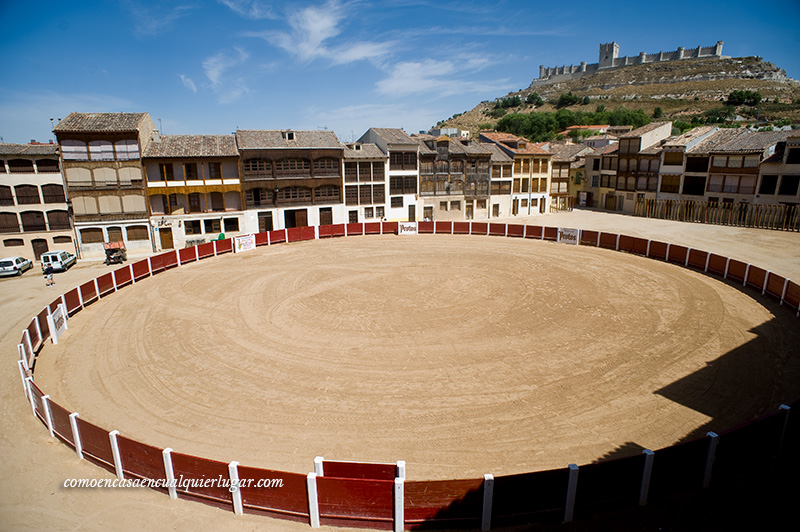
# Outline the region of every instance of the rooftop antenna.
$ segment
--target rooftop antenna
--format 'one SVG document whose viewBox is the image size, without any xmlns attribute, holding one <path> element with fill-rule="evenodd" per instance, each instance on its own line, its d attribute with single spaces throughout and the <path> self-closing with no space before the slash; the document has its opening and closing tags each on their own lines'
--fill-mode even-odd
<svg viewBox="0 0 800 532">
<path fill-rule="evenodd" d="M 162 119 L 160 118 L 158 119 L 159 123 L 159 131 L 162 135 L 163 134 L 162 123 Z"/>
</svg>

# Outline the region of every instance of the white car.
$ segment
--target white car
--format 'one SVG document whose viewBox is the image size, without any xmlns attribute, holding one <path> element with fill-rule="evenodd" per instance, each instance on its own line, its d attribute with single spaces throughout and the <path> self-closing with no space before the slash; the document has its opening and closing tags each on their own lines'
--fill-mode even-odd
<svg viewBox="0 0 800 532">
<path fill-rule="evenodd" d="M 7 258 L 0 259 L 0 276 L 4 277 L 7 276 L 18 276 L 33 267 L 33 262 L 22 257 L 9 257 Z"/>
<path fill-rule="evenodd" d="M 40 259 L 41 261 L 42 270 L 45 271 L 51 265 L 54 271 L 65 271 L 76 262 L 76 256 L 65 251 L 50 251 L 42 254 Z"/>
</svg>

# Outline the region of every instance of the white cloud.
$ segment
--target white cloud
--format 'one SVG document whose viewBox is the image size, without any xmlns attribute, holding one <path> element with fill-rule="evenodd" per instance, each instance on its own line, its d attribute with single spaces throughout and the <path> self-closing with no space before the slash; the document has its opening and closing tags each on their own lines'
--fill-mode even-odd
<svg viewBox="0 0 800 532">
<path fill-rule="evenodd" d="M 180 74 L 180 78 L 184 86 L 194 93 L 195 94 L 197 93 L 197 89 L 196 85 L 192 79 L 182 74 Z"/>
<path fill-rule="evenodd" d="M 405 61 L 394 64 L 386 77 L 376 83 L 376 90 L 380 95 L 398 97 L 424 93 L 434 97 L 445 97 L 457 94 L 490 92 L 509 89 L 509 78 L 484 81 L 474 79 L 475 72 L 491 66 L 491 60 L 473 55 L 469 55 L 450 60 L 441 61 L 428 58 L 421 61 Z"/>
<path fill-rule="evenodd" d="M 223 4 L 241 16 L 254 20 L 269 19 L 277 18 L 272 11 L 271 6 L 265 4 L 257 0 L 219 0 L 219 2 Z"/>
<path fill-rule="evenodd" d="M 370 127 L 392 127 L 401 128 L 410 134 L 422 130 L 426 130 L 442 118 L 440 110 L 425 107 L 417 102 L 411 102 L 407 104 L 393 103 L 361 104 L 351 105 L 334 108 L 313 108 L 308 110 L 306 114 L 311 118 L 306 119 L 315 125 L 323 124 L 336 132 L 338 138 L 343 142 L 348 142 L 359 139 Z"/>
<path fill-rule="evenodd" d="M 230 103 L 238 99 L 243 95 L 250 92 L 245 76 L 230 71 L 238 71 L 238 67 L 245 63 L 251 55 L 245 50 L 236 46 L 234 53 L 220 52 L 206 59 L 202 64 L 203 69 L 212 89 L 217 94 L 219 103 Z"/>
<path fill-rule="evenodd" d="M 185 16 L 196 7 L 189 5 L 175 5 L 171 2 L 145 2 L 137 0 L 124 0 L 123 5 L 127 10 L 134 21 L 134 31 L 139 37 L 155 35 L 159 34 L 175 21 Z"/>
</svg>

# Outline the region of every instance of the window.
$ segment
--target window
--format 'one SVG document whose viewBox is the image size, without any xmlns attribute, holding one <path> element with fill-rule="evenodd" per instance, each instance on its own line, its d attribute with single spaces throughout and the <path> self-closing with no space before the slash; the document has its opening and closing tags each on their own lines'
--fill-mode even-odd
<svg viewBox="0 0 800 532">
<path fill-rule="evenodd" d="M 345 186 L 345 201 L 346 205 L 358 205 L 358 186 Z"/>
<path fill-rule="evenodd" d="M 262 159 L 248 159 L 244 161 L 244 171 L 247 173 L 272 173 L 272 165 L 271 161 Z"/>
<path fill-rule="evenodd" d="M 11 239 L 5 239 L 3 240 L 4 246 L 9 247 L 13 247 L 24 246 L 24 239 L 13 238 Z M 1 233 L 3 231 L 1 230 L 0 230 Z"/>
<path fill-rule="evenodd" d="M 752 175 L 748 175 L 746 176 L 741 176 L 739 184 L 739 194 L 755 194 L 755 186 L 756 176 Z"/>
<path fill-rule="evenodd" d="M 175 180 L 173 171 L 173 167 L 171 163 L 163 163 L 159 165 L 160 175 L 162 180 Z"/>
<path fill-rule="evenodd" d="M 56 244 L 71 244 L 72 240 L 70 236 L 58 235 L 53 237 L 53 243 Z"/>
<path fill-rule="evenodd" d="M 372 194 L 372 189 L 370 185 L 360 185 L 359 188 L 359 200 L 360 204 L 372 204 L 371 192 Z"/>
<path fill-rule="evenodd" d="M 284 159 L 275 163 L 276 171 L 279 174 L 302 175 L 310 175 L 310 162 L 306 159 Z"/>
<path fill-rule="evenodd" d="M 345 182 L 352 183 L 358 181 L 358 164 L 355 162 L 345 162 Z"/>
<path fill-rule="evenodd" d="M 726 167 L 727 163 L 727 157 L 723 156 L 715 156 L 713 157 L 712 158 L 712 165 L 713 167 L 722 168 Z"/>
<path fill-rule="evenodd" d="M 145 241 L 150 239 L 148 237 L 149 233 L 148 227 L 144 225 L 137 225 L 135 226 L 130 226 L 126 228 L 127 240 L 130 241 Z"/>
<path fill-rule="evenodd" d="M 222 193 L 218 192 L 210 192 L 211 208 L 212 211 L 224 211 L 225 209 L 224 201 L 224 197 Z"/>
<path fill-rule="evenodd" d="M 776 175 L 763 175 L 761 183 L 759 189 L 759 194 L 770 195 L 775 194 L 777 186 L 778 176 Z"/>
<path fill-rule="evenodd" d="M 661 175 L 661 192 L 665 192 L 673 194 L 677 194 L 680 189 L 681 181 L 681 176 L 677 175 Z M 643 188 L 639 190 L 644 190 Z"/>
<path fill-rule="evenodd" d="M 647 172 L 649 167 L 649 160 L 647 159 L 640 159 L 639 161 L 639 165 L 638 170 L 641 172 Z M 634 170 L 633 165 L 630 170 Z"/>
<path fill-rule="evenodd" d="M 31 185 L 19 185 L 15 187 L 15 192 L 18 205 L 33 204 L 39 204 L 40 202 L 38 187 Z"/>
<path fill-rule="evenodd" d="M 739 176 L 725 176 L 723 188 L 723 192 L 730 193 L 737 193 L 738 189 L 739 181 Z"/>
<path fill-rule="evenodd" d="M 421 178 L 420 185 L 420 194 L 429 195 L 434 193 L 434 179 L 430 177 Z"/>
<path fill-rule="evenodd" d="M 521 182 L 521 192 L 523 193 L 527 193 L 529 189 L 529 180 L 528 178 L 524 178 Z"/>
<path fill-rule="evenodd" d="M 513 193 L 520 193 L 520 179 L 514 179 L 513 182 Z"/>
<path fill-rule="evenodd" d="M 443 211 L 447 211 L 448 209 L 448 202 L 446 201 L 440 201 L 439 204 L 439 210 Z"/>
<path fill-rule="evenodd" d="M 322 202 L 337 202 L 340 200 L 340 196 L 339 187 L 334 185 L 324 185 L 314 189 L 314 195 L 315 201 Z"/>
<path fill-rule="evenodd" d="M 339 160 L 332 158 L 321 158 L 313 161 L 314 169 L 314 173 L 322 175 L 339 175 Z"/>
<path fill-rule="evenodd" d="M 366 207 L 364 210 L 364 217 L 368 219 L 374 218 L 374 209 L 371 207 Z"/>
<path fill-rule="evenodd" d="M 744 162 L 743 167 L 748 168 L 753 168 L 758 167 L 759 161 L 759 157 L 757 156 L 747 156 L 744 158 Z"/>
<path fill-rule="evenodd" d="M 63 210 L 55 210 L 53 211 L 48 211 L 47 214 L 49 230 L 53 231 L 58 230 L 67 230 L 71 229 L 69 215 L 67 211 Z"/>
<path fill-rule="evenodd" d="M 117 160 L 135 160 L 139 158 L 139 148 L 137 140 L 130 139 L 128 140 L 122 140 L 115 143 L 114 145 Z"/>
<path fill-rule="evenodd" d="M 311 201 L 311 189 L 307 187 L 301 187 L 293 186 L 291 187 L 286 187 L 279 189 L 278 196 L 278 200 L 301 201 Z"/>
<path fill-rule="evenodd" d="M 708 190 L 710 192 L 721 192 L 723 184 L 723 176 L 716 175 L 712 175 L 709 177 Z"/>
<path fill-rule="evenodd" d="M 65 203 L 66 201 L 64 190 L 63 186 L 56 184 L 48 184 L 42 186 L 42 192 L 44 203 Z"/>
<path fill-rule="evenodd" d="M 184 220 L 184 230 L 186 235 L 202 234 L 201 225 L 200 220 Z"/>
<path fill-rule="evenodd" d="M 786 195 L 793 196 L 797 194 L 798 190 L 798 186 L 800 183 L 800 176 L 796 175 L 785 175 L 781 177 L 780 187 L 778 193 L 780 195 Z"/>
<path fill-rule="evenodd" d="M 800 164 L 800 148 L 791 148 L 787 150 L 786 164 Z"/>
<path fill-rule="evenodd" d="M 372 162 L 372 168 L 373 180 L 382 180 L 384 177 L 384 172 L 385 164 L 378 162 Z"/>
<path fill-rule="evenodd" d="M 88 145 L 91 160 L 96 161 L 110 161 L 115 160 L 113 148 L 113 144 L 109 141 L 100 140 L 96 141 L 90 141 Z"/>
<path fill-rule="evenodd" d="M 0 213 L 0 233 L 15 233 L 19 232 L 19 222 L 16 213 Z"/>
<path fill-rule="evenodd" d="M 224 228 L 225 232 L 239 232 L 239 218 L 225 218 L 223 220 Z"/>
<path fill-rule="evenodd" d="M 704 172 L 708 170 L 709 157 L 687 157 L 686 166 L 686 172 Z"/>
<path fill-rule="evenodd" d="M 628 171 L 628 163 L 627 159 L 621 159 L 619 162 L 619 171 L 624 172 Z"/>
<path fill-rule="evenodd" d="M 375 216 L 382 219 L 385 215 L 385 211 L 384 206 L 376 206 L 375 209 Z"/>
<path fill-rule="evenodd" d="M 10 186 L 0 185 L 0 206 L 14 206 L 14 201 Z"/>
<path fill-rule="evenodd" d="M 203 221 L 205 233 L 209 234 L 210 233 L 217 233 L 221 232 L 221 223 L 219 219 L 207 219 Z"/>
<path fill-rule="evenodd" d="M 684 177 L 683 194 L 701 196 L 705 193 L 705 176 L 691 176 L 687 175 Z"/>
<path fill-rule="evenodd" d="M 184 169 L 184 175 L 186 180 L 195 180 L 198 178 L 197 167 L 197 163 L 184 163 L 183 167 Z"/>
<path fill-rule="evenodd" d="M 191 193 L 188 195 L 189 211 L 191 213 L 195 213 L 202 212 L 201 203 L 201 195 L 198 193 Z"/>
<path fill-rule="evenodd" d="M 36 165 L 38 173 L 59 173 L 59 168 L 58 161 L 53 159 L 41 159 L 36 161 Z"/>
<path fill-rule="evenodd" d="M 84 161 L 88 160 L 88 152 L 86 143 L 81 141 L 73 140 L 64 140 L 60 142 L 62 154 L 64 160 L 75 160 Z"/>
<path fill-rule="evenodd" d="M 208 172 L 208 179 L 222 179 L 221 163 L 217 162 L 210 162 L 208 165 L 209 174 Z"/>
<path fill-rule="evenodd" d="M 85 228 L 80 230 L 80 239 L 83 244 L 98 243 L 104 242 L 103 232 L 101 228 Z"/>
<path fill-rule="evenodd" d="M 401 196 L 397 197 L 392 197 L 390 201 L 392 202 L 390 204 L 392 208 L 402 208 L 403 206 L 403 198 L 404 197 Z"/>
<path fill-rule="evenodd" d="M 683 152 L 677 151 L 665 151 L 664 154 L 664 165 L 672 165 L 679 166 L 683 164 Z"/>
<path fill-rule="evenodd" d="M 485 209 L 486 207 L 486 200 L 484 199 L 480 199 L 476 200 L 476 208 L 479 209 Z"/>
<path fill-rule="evenodd" d="M 591 187 L 597 188 L 599 185 L 599 177 L 598 175 L 594 175 L 592 176 Z"/>
<path fill-rule="evenodd" d="M 381 203 L 385 202 L 385 185 L 381 184 L 379 185 L 373 185 L 373 202 L 377 203 Z"/>
<path fill-rule="evenodd" d="M 734 157 L 732 156 L 728 158 L 728 167 L 731 168 L 741 168 L 743 163 L 743 157 L 739 156 Z"/>
</svg>

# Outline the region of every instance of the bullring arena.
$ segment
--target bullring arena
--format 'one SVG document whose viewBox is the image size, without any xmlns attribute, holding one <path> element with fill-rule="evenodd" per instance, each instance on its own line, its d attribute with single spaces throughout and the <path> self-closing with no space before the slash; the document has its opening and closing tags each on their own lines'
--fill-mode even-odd
<svg viewBox="0 0 800 532">
<path fill-rule="evenodd" d="M 776 408 L 800 396 L 800 331 L 795 311 L 779 303 L 793 266 L 798 279 L 798 235 L 575 213 L 528 222 L 573 227 L 585 217 L 596 228 L 610 222 L 620 234 L 633 234 L 642 225 L 658 240 L 674 243 L 669 262 L 616 251 L 613 245 L 568 246 L 544 239 L 452 234 L 380 235 L 301 241 L 192 262 L 150 277 L 93 302 L 69 320 L 69 330 L 57 345 L 46 345 L 35 363 L 36 386 L 69 412 L 131 440 L 184 454 L 305 476 L 317 455 L 336 460 L 407 464 L 406 517 L 415 515 L 408 502 L 422 483 L 461 478 L 461 507 L 481 492 L 486 472 L 497 477 L 498 492 L 519 474 L 542 471 L 567 479 L 566 464 L 579 464 L 578 489 L 592 477 L 591 463 L 626 458 L 640 470 L 644 449 L 660 450 L 686 441 L 687 457 L 708 456 L 708 431 L 720 432 L 723 450 L 726 430 L 777 410 L 762 425 L 785 430 L 788 411 Z M 2 522 L 39 529 L 64 518 L 83 529 L 99 529 L 112 521 L 142 528 L 142 520 L 187 530 L 195 522 L 218 529 L 244 530 L 265 525 L 259 518 L 187 503 L 147 490 L 66 490 L 53 481 L 50 499 L 41 494 L 37 517 L 18 518 L 11 502 L 39 484 L 45 462 L 64 478 L 106 476 L 33 423 L 17 376 L 13 400 L 9 397 L 2 438 L 33 449 L 27 464 L 4 465 L 8 496 L 2 501 Z M 693 247 L 753 262 L 752 272 L 776 271 L 754 280 L 749 268 L 743 275 L 778 298 L 743 290 L 741 283 L 706 274 Z M 447 524 L 481 527 L 481 500 L 460 515 L 453 504 L 426 517 L 451 516 Z M 301 530 L 307 528 L 307 524 L 269 520 L 269 529 Z M 73 270 L 56 279 L 76 277 L 75 286 L 107 271 L 97 268 L 78 280 Z M 4 348 L 28 323 L 22 318 L 3 338 Z M 86 518 L 79 508 L 93 501 L 104 509 Z M 25 302 L 29 315 L 42 307 Z M 46 304 L 51 293 L 36 291 Z"/>
</svg>

